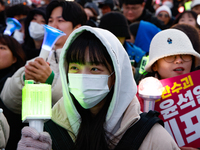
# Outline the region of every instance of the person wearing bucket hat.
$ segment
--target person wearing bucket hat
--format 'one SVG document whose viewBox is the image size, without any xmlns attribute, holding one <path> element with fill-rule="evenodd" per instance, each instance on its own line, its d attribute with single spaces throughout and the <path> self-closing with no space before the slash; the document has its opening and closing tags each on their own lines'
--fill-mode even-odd
<svg viewBox="0 0 200 150">
<path fill-rule="evenodd" d="M 185 33 L 179 30 L 175 29 L 168 29 L 162 31 L 155 35 L 151 42 L 150 46 L 149 55 L 149 61 L 147 65 L 145 66 L 145 70 L 148 72 L 154 72 L 156 76 L 160 79 L 163 79 L 172 77 L 188 73 L 194 70 L 197 66 L 200 59 L 200 54 L 195 51 L 193 47 L 191 42 L 188 37 Z"/>
<path fill-rule="evenodd" d="M 111 32 L 119 39 L 122 44 L 124 44 L 125 40 L 125 39 L 129 39 L 130 37 L 130 33 L 128 23 L 125 17 L 119 12 L 110 12 L 108 13 L 107 13 L 101 17 L 100 22 L 98 27 L 104 29 L 105 29 Z"/>
<path fill-rule="evenodd" d="M 145 70 L 148 72 L 143 78 L 151 76 L 158 78 L 159 80 L 164 79 L 165 79 L 189 73 L 196 70 L 195 67 L 197 67 L 200 59 L 200 54 L 195 51 L 191 42 L 189 38 L 185 33 L 178 29 L 172 28 L 171 29 L 167 29 L 162 31 L 155 35 L 151 42 L 150 46 L 149 55 L 149 61 L 147 65 L 145 66 Z M 181 150 L 198 150 L 198 148 L 186 147 L 180 147 Z M 143 100 L 137 95 L 140 101 L 141 104 L 141 100 L 143 104 Z"/>
<path fill-rule="evenodd" d="M 200 0 L 193 0 L 191 4 L 191 10 L 197 13 L 198 14 L 200 14 Z"/>
</svg>

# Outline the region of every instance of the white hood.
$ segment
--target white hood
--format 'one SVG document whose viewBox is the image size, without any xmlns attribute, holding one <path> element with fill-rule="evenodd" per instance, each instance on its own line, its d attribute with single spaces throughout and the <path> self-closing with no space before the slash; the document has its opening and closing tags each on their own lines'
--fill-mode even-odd
<svg viewBox="0 0 200 150">
<path fill-rule="evenodd" d="M 123 115 L 128 106 L 131 102 L 136 94 L 137 88 L 133 75 L 130 61 L 126 51 L 123 46 L 115 36 L 110 32 L 106 30 L 98 28 L 94 28 L 89 26 L 82 26 L 71 33 L 63 47 L 60 57 L 59 67 L 60 71 L 61 78 L 63 90 L 63 94 L 65 109 L 67 113 L 68 118 L 74 133 L 77 135 L 79 127 L 81 121 L 80 116 L 74 105 L 70 96 L 67 82 L 65 56 L 68 48 L 71 42 L 85 30 L 95 34 L 97 38 L 99 38 L 108 51 L 113 63 L 115 74 L 115 84 L 113 97 L 110 104 L 106 118 L 105 128 L 108 132 L 115 133 L 117 129 L 117 124 L 120 122 Z"/>
</svg>

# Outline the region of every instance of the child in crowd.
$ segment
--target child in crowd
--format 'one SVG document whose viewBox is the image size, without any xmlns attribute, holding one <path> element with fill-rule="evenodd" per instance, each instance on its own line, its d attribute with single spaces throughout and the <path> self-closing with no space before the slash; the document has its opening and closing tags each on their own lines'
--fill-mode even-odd
<svg viewBox="0 0 200 150">
<path fill-rule="evenodd" d="M 195 68 L 199 65 L 198 63 L 200 59 L 200 54 L 195 51 L 191 42 L 187 35 L 183 32 L 179 30 L 175 29 L 168 29 L 162 31 L 155 35 L 155 36 L 152 40 L 150 46 L 149 57 L 149 61 L 147 65 L 145 67 L 145 71 L 146 69 L 147 73 L 144 77 L 152 76 L 157 78 L 161 80 L 162 79 L 170 78 L 173 77 L 188 73 L 195 70 Z M 143 102 L 140 98 L 140 102 L 143 103 Z M 180 148 L 185 150 L 187 149 L 185 148 Z"/>
<path fill-rule="evenodd" d="M 71 33 L 66 42 L 62 50 L 59 64 L 63 91 L 63 98 L 58 101 L 54 106 L 52 112 L 52 119 L 45 124 L 45 129 L 51 134 L 60 132 L 64 137 L 49 135 L 45 132 L 38 133 L 34 128 L 26 127 L 22 130 L 22 137 L 18 144 L 18 150 L 22 150 L 29 146 L 29 143 L 34 143 L 31 148 L 46 149 L 51 150 L 51 136 L 52 138 L 52 149 L 56 150 L 69 149 L 70 143 L 71 141 L 72 145 L 71 149 L 78 150 L 110 150 L 118 147 L 118 149 L 125 149 L 131 145 L 126 142 L 119 147 L 118 144 L 123 136 L 140 118 L 140 107 L 136 95 L 137 87 L 133 78 L 130 61 L 127 53 L 118 39 L 110 32 L 106 30 L 98 28 L 94 28 L 87 26 L 82 26 Z M 148 149 L 149 150 L 179 150 L 179 149 L 175 142 L 166 130 L 159 124 L 155 124 L 148 133 L 139 149 L 140 150 Z M 61 145 L 66 145 L 60 149 Z M 56 145 L 57 141 L 60 144 Z"/>
</svg>

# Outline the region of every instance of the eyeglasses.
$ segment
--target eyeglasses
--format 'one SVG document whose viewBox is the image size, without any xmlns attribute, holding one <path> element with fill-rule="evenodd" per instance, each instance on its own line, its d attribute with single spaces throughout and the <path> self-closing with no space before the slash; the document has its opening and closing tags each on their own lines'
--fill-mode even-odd
<svg viewBox="0 0 200 150">
<path fill-rule="evenodd" d="M 158 16 L 160 17 L 164 16 L 166 18 L 170 17 L 168 16 L 170 15 L 166 14 L 159 13 Z"/>
<path fill-rule="evenodd" d="M 192 56 L 187 54 L 183 54 L 181 55 L 175 55 L 164 57 L 164 60 L 169 63 L 173 63 L 176 59 L 177 56 L 181 56 L 180 57 L 184 62 L 188 62 L 192 60 Z"/>
</svg>

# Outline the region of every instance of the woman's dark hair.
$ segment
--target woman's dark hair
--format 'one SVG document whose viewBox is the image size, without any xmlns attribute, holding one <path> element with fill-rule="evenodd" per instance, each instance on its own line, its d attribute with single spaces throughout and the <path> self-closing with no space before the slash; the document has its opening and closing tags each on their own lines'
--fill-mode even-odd
<svg viewBox="0 0 200 150">
<path fill-rule="evenodd" d="M 193 46 L 194 50 L 200 54 L 200 39 L 198 31 L 196 28 L 190 25 L 186 24 L 176 24 L 174 25 L 170 28 L 175 29 L 176 29 L 180 30 L 186 34 L 190 40 Z"/>
<path fill-rule="evenodd" d="M 75 144 L 75 150 L 109 150 L 108 145 L 112 143 L 107 136 L 109 133 L 105 132 L 104 125 L 108 108 L 113 95 L 114 88 L 112 88 L 108 95 L 106 97 L 105 103 L 101 110 L 100 110 L 96 116 L 92 116 L 89 109 L 84 109 L 78 102 L 74 97 L 71 93 L 71 95 L 74 104 L 77 110 L 81 116 L 81 123 Z M 89 51 L 89 57 L 91 61 L 91 63 L 98 65 L 99 64 L 106 66 L 111 73 L 114 69 L 111 58 L 107 51 L 105 47 L 97 37 L 93 34 L 88 31 L 84 31 L 82 34 L 77 37 L 69 47 L 67 51 L 66 56 L 67 65 L 72 62 L 83 64 L 85 64 L 85 54 L 88 49 Z M 110 64 L 112 70 L 108 68 Z"/>
<path fill-rule="evenodd" d="M 74 40 L 74 41 L 69 47 L 67 51 L 66 58 L 67 64 L 72 63 L 72 62 L 75 63 L 85 64 L 85 55 L 87 48 L 89 48 L 89 52 L 90 62 L 93 64 L 99 65 L 100 63 L 105 66 L 106 66 L 107 69 L 112 72 L 113 70 L 113 66 L 112 61 L 105 47 L 101 42 L 95 35 L 88 31 L 85 31 Z M 111 65 L 112 69 L 112 71 L 109 69 L 108 64 Z"/>
<path fill-rule="evenodd" d="M 0 44 L 8 46 L 8 47 L 11 51 L 14 57 L 16 57 L 17 61 L 12 65 L 13 69 L 13 71 L 15 71 L 19 69 L 20 67 L 24 66 L 26 61 L 24 52 L 20 44 L 11 36 L 0 34 Z"/>
<path fill-rule="evenodd" d="M 50 18 L 52 12 L 55 8 L 60 6 L 61 7 L 63 8 L 62 16 L 64 20 L 72 22 L 73 26 L 74 27 L 78 25 L 79 24 L 83 25 L 85 24 L 87 20 L 87 16 L 82 6 L 76 2 L 74 1 L 55 0 L 54 0 L 48 4 L 46 9 L 46 13 L 47 21 L 47 23 L 49 18 Z"/>
<path fill-rule="evenodd" d="M 173 23 L 173 25 L 177 24 L 183 15 L 186 14 L 190 15 L 195 19 L 196 23 L 196 27 L 199 28 L 200 28 L 200 27 L 197 23 L 197 18 L 198 14 L 193 11 L 189 10 L 185 11 L 181 13 L 178 14 L 175 19 Z"/>
<path fill-rule="evenodd" d="M 30 23 L 33 19 L 36 14 L 42 15 L 46 22 L 46 7 L 37 7 L 39 8 L 32 9 L 29 13 L 24 21 L 25 35 L 24 43 L 27 45 L 29 45 L 29 47 L 35 47 L 35 42 L 34 44 L 33 38 L 30 37 L 29 28 Z"/>
</svg>

